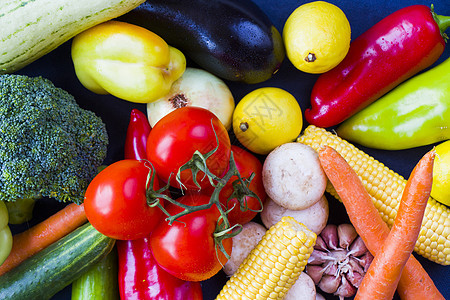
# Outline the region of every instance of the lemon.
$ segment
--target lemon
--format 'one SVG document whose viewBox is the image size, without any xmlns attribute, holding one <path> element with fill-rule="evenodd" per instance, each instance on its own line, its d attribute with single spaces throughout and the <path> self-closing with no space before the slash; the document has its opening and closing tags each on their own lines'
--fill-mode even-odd
<svg viewBox="0 0 450 300">
<path fill-rule="evenodd" d="M 267 154 L 279 145 L 295 140 L 300 133 L 303 125 L 302 112 L 300 107 L 297 101 L 292 94 L 280 88 L 270 87 L 264 87 L 255 90 L 244 96 L 238 103 L 233 113 L 233 130 L 237 138 L 242 145 L 251 151 L 258 154 Z"/>
<path fill-rule="evenodd" d="M 338 65 L 344 58 L 349 51 L 351 35 L 351 30 L 349 22 L 343 11 L 338 7 L 330 3 L 322 1 L 315 1 L 300 6 L 291 13 L 286 22 L 283 29 L 283 39 L 286 49 L 287 57 L 296 68 L 304 72 L 316 74 L 326 72 Z"/>
<path fill-rule="evenodd" d="M 435 151 L 436 151 L 436 155 L 433 167 L 433 183 L 431 192 L 431 196 L 437 201 L 450 207 L 450 140 L 440 144 L 436 146 Z"/>
</svg>

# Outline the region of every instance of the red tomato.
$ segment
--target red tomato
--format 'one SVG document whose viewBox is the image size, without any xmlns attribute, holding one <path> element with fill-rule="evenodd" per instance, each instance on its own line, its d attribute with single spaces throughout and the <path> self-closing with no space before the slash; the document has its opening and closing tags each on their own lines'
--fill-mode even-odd
<svg viewBox="0 0 450 300">
<path fill-rule="evenodd" d="M 190 281 L 202 281 L 210 278 L 219 272 L 227 261 L 225 256 L 219 249 L 216 254 L 215 244 L 213 236 L 220 213 L 215 205 L 208 209 L 190 213 L 181 217 L 171 225 L 166 222 L 162 222 L 155 228 L 150 237 L 150 244 L 154 257 L 159 265 L 169 273 L 183 280 Z M 209 202 L 209 196 L 201 194 L 188 194 L 178 199 L 179 202 L 188 205 L 201 205 Z M 171 216 L 183 210 L 178 206 L 171 204 L 166 207 Z M 228 254 L 231 254 L 232 244 L 232 239 L 228 238 L 222 241 L 224 246 Z"/>
<path fill-rule="evenodd" d="M 260 199 L 264 203 L 267 196 L 263 185 L 262 174 L 262 164 L 258 158 L 249 152 L 237 146 L 233 145 L 231 147 L 237 168 L 242 177 L 249 178 L 252 173 L 255 174 L 249 186 L 250 190 L 254 192 Z M 228 213 L 228 219 L 231 225 L 238 224 L 244 225 L 252 220 L 258 213 L 250 210 L 242 211 L 239 202 L 236 198 L 228 200 L 228 209 L 235 207 Z M 219 194 L 220 202 L 227 206 L 227 200 L 234 190 L 232 185 L 233 181 L 237 180 L 238 176 L 233 176 L 224 187 Z M 262 208 L 257 198 L 253 197 L 245 197 L 248 208 L 255 210 L 259 210 Z"/>
<path fill-rule="evenodd" d="M 219 145 L 217 150 L 206 162 L 209 169 L 214 175 L 219 176 L 225 171 L 229 164 L 230 152 L 230 139 L 227 130 L 218 118 L 211 112 L 203 108 L 189 106 L 175 110 L 167 115 L 154 125 L 148 137 L 147 144 L 147 157 L 154 166 L 157 174 L 163 181 L 167 182 L 171 176 L 170 182 L 173 187 L 180 188 L 179 184 L 175 178 L 179 168 L 190 160 L 197 149 L 203 155 L 217 147 L 216 134 L 219 141 Z M 190 170 L 184 170 L 181 174 L 181 181 L 187 189 L 198 190 L 198 187 L 194 184 L 192 174 Z M 210 184 L 208 179 L 202 171 L 197 174 L 197 180 L 202 188 L 207 188 Z"/>
<path fill-rule="evenodd" d="M 147 178 L 151 172 L 146 162 L 134 160 L 121 160 L 109 166 L 103 170 L 92 180 L 87 189 L 85 195 L 84 203 L 86 215 L 89 221 L 97 230 L 105 235 L 115 239 L 125 240 L 129 240 L 141 238 L 148 236 L 153 229 L 159 222 L 163 214 L 160 208 L 156 207 L 152 208 L 147 204 L 146 193 L 146 184 Z M 153 189 L 159 189 L 158 183 L 155 179 Z"/>
</svg>

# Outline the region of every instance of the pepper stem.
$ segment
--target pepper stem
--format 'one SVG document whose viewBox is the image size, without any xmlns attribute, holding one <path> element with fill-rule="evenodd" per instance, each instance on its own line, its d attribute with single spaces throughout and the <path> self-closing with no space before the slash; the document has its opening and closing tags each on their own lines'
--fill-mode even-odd
<svg viewBox="0 0 450 300">
<path fill-rule="evenodd" d="M 440 30 L 441 34 L 445 41 L 446 43 L 448 39 L 448 35 L 444 32 L 450 27 L 450 16 L 437 15 L 434 11 L 434 6 L 432 3 L 431 7 L 431 11 L 432 15 L 438 26 Z"/>
</svg>

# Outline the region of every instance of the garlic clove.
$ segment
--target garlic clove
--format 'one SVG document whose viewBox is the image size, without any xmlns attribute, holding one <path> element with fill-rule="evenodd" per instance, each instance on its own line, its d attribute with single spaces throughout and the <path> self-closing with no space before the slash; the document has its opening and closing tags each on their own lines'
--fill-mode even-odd
<svg viewBox="0 0 450 300">
<path fill-rule="evenodd" d="M 314 249 L 315 249 L 323 251 L 327 251 L 325 252 L 329 251 L 326 244 L 320 235 L 318 235 L 316 240 L 316 244 L 314 245 Z"/>
<path fill-rule="evenodd" d="M 324 275 L 320 281 L 318 286 L 323 292 L 331 294 L 335 293 L 338 289 L 339 286 L 341 282 L 341 276 Z"/>
<path fill-rule="evenodd" d="M 319 285 L 318 284 L 322 278 L 323 274 L 325 270 L 322 266 L 318 265 L 307 265 L 305 270 L 307 274 L 311 277 L 315 284 L 315 285 Z"/>
<path fill-rule="evenodd" d="M 333 250 L 337 249 L 339 244 L 338 239 L 337 226 L 333 224 L 328 224 L 322 231 L 320 234 L 325 243 L 327 244 L 328 248 Z"/>
<path fill-rule="evenodd" d="M 349 254 L 358 257 L 364 254 L 369 251 L 368 250 L 367 247 L 366 247 L 364 242 L 360 236 L 359 235 L 351 245 L 349 249 Z"/>
<path fill-rule="evenodd" d="M 346 279 L 351 283 L 352 287 L 353 286 L 358 289 L 362 281 L 364 276 L 360 273 L 355 271 L 352 272 L 347 272 L 349 273 L 345 274 Z"/>
<path fill-rule="evenodd" d="M 342 278 L 339 286 L 337 290 L 334 294 L 334 295 L 339 296 L 340 299 L 344 299 L 346 297 L 350 297 L 356 294 L 356 288 L 347 280 L 345 276 L 342 276 Z"/>
<path fill-rule="evenodd" d="M 348 262 L 351 267 L 351 270 L 355 272 L 359 272 L 359 273 L 363 274 L 365 273 L 363 268 L 359 263 L 358 259 L 352 256 L 350 256 Z"/>
<path fill-rule="evenodd" d="M 349 224 L 340 224 L 337 228 L 337 232 L 339 241 L 339 245 L 341 248 L 348 249 L 348 248 L 356 238 L 358 235 L 353 225 Z"/>
<path fill-rule="evenodd" d="M 368 250 L 364 255 L 359 258 L 359 264 L 363 267 L 364 271 L 364 273 L 366 273 L 374 257 L 373 256 Z"/>
</svg>

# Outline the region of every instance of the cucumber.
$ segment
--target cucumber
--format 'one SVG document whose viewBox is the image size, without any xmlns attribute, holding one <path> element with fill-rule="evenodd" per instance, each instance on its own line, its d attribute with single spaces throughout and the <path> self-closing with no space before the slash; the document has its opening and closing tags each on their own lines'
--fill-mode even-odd
<svg viewBox="0 0 450 300">
<path fill-rule="evenodd" d="M 88 271 L 84 273 L 72 283 L 72 289 L 71 300 L 116 300 L 120 299 L 119 295 L 118 278 L 118 258 L 117 249 L 114 248 L 106 257 L 91 267 Z"/>
<path fill-rule="evenodd" d="M 18 70 L 51 51 L 77 34 L 93 26 L 126 13 L 140 4 L 144 0 L 57 0 L 2 0 L 0 7 L 0 73 L 11 73 Z"/>
<path fill-rule="evenodd" d="M 279 68 L 285 56 L 285 51 L 282 39 L 280 34 L 266 14 L 254 3 L 250 0 L 192 0 L 188 1 L 172 0 L 148 0 L 133 10 L 119 17 L 119 20 L 141 26 L 159 35 L 169 44 L 179 49 L 194 62 L 202 68 L 223 79 L 248 83 L 258 83 L 269 79 Z"/>
<path fill-rule="evenodd" d="M 115 244 L 115 240 L 105 236 L 97 231 L 90 223 L 86 223 L 68 235 L 23 262 L 17 267 L 1 276 L 0 277 L 0 294 L 2 299 L 16 300 L 31 299 L 49 299 L 58 292 L 70 284 L 93 265 L 98 262 L 108 254 Z"/>
</svg>

